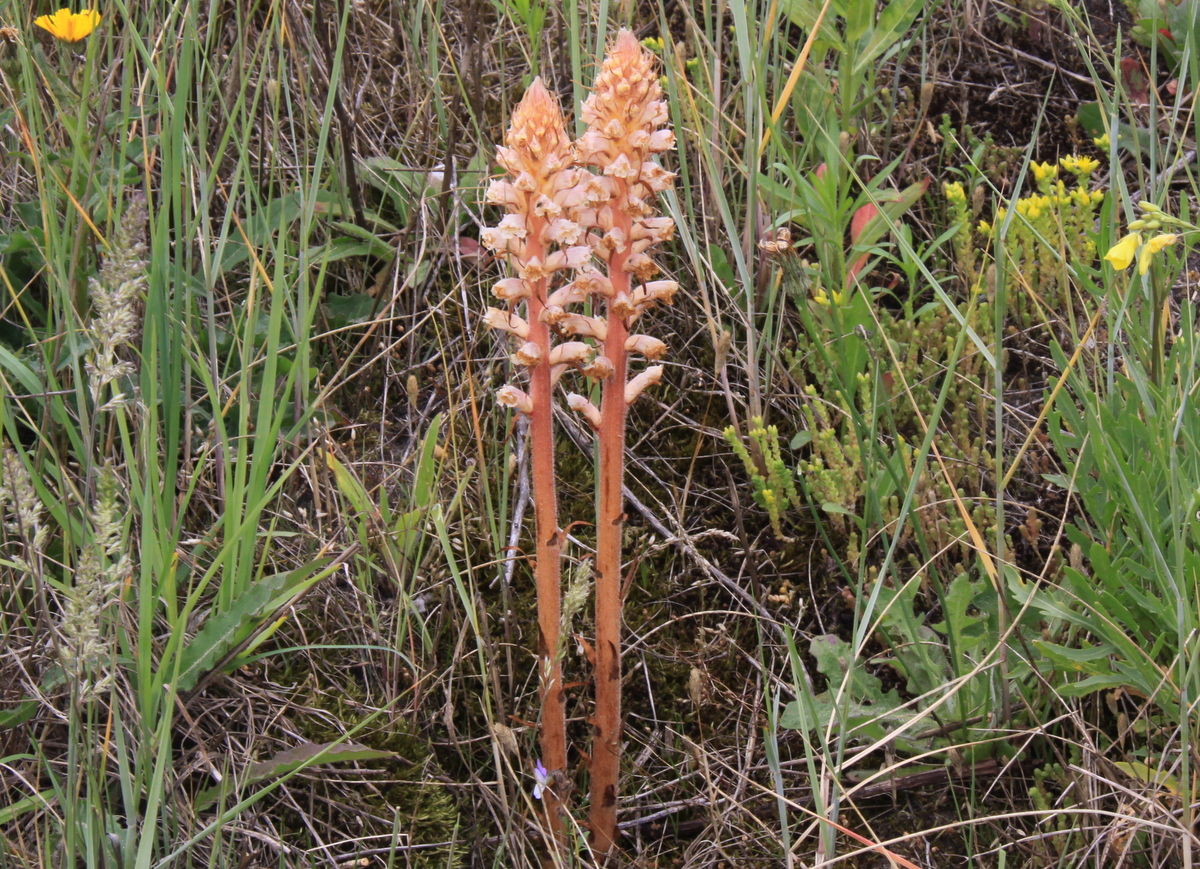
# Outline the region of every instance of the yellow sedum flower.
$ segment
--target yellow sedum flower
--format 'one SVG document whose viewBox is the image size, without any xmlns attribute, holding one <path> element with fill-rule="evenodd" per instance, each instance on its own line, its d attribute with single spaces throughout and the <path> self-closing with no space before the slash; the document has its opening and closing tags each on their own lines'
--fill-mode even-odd
<svg viewBox="0 0 1200 869">
<path fill-rule="evenodd" d="M 1038 183 L 1048 182 L 1057 177 L 1058 167 L 1054 164 L 1049 162 L 1041 163 L 1034 162 L 1029 165 L 1033 172 L 1035 179 Z"/>
<path fill-rule="evenodd" d="M 34 23 L 47 31 L 59 40 L 70 43 L 78 42 L 86 38 L 100 22 L 101 18 L 100 14 L 94 10 L 85 10 L 73 14 L 69 8 L 63 8 L 51 15 L 44 15 L 37 18 Z"/>
<path fill-rule="evenodd" d="M 1104 259 L 1112 264 L 1115 270 L 1124 270 L 1132 264 L 1138 248 L 1142 242 L 1141 233 L 1135 232 L 1125 236 L 1105 254 Z"/>
<path fill-rule="evenodd" d="M 1097 169 L 1100 165 L 1099 161 L 1090 157 L 1073 155 L 1060 159 L 1061 166 L 1068 171 L 1079 176 L 1085 176 L 1089 175 Z"/>
<path fill-rule="evenodd" d="M 966 201 L 965 191 L 961 182 L 943 182 L 943 188 L 944 194 L 949 201 L 962 202 Z"/>
<path fill-rule="evenodd" d="M 1110 149 L 1111 141 L 1109 135 L 1106 133 L 1098 137 L 1092 139 L 1094 146 L 1100 150 L 1106 151 Z"/>
</svg>

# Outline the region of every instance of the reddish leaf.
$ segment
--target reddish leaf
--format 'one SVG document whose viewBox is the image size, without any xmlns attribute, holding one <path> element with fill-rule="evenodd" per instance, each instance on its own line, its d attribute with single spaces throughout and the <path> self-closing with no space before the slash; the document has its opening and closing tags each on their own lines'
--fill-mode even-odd
<svg viewBox="0 0 1200 869">
<path fill-rule="evenodd" d="M 879 210 L 874 203 L 869 203 L 858 208 L 852 218 L 850 229 L 850 239 L 852 244 L 857 243 L 861 235 L 863 230 L 872 218 L 878 214 Z"/>
<path fill-rule="evenodd" d="M 1149 102 L 1149 81 L 1143 70 L 1141 63 L 1137 58 L 1126 57 L 1120 61 L 1121 75 L 1126 91 L 1132 99 L 1138 102 Z"/>
</svg>

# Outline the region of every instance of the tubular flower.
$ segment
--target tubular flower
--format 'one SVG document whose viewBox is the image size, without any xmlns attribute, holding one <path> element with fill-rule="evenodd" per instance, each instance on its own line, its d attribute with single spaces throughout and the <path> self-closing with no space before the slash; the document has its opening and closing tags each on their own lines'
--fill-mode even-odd
<svg viewBox="0 0 1200 869">
<path fill-rule="evenodd" d="M 571 313 L 559 312 L 552 313 L 551 309 L 547 309 L 546 313 L 550 315 L 549 322 L 558 328 L 562 333 L 591 338 L 603 342 L 607 336 L 607 325 L 604 319 Z"/>
<path fill-rule="evenodd" d="M 94 10 L 83 10 L 77 13 L 73 13 L 67 8 L 63 8 L 50 15 L 43 15 L 35 19 L 35 25 L 47 31 L 59 40 L 70 43 L 78 42 L 84 39 L 99 25 L 101 18 L 100 14 Z"/>
<path fill-rule="evenodd" d="M 594 348 L 585 342 L 575 341 L 570 341 L 556 346 L 551 352 L 550 359 L 551 366 L 566 365 L 582 365 L 585 360 L 590 360 L 594 352 Z"/>
<path fill-rule="evenodd" d="M 493 288 L 493 295 L 502 300 L 513 302 L 528 298 L 530 294 L 529 284 L 519 278 L 506 278 L 499 281 Z"/>
<path fill-rule="evenodd" d="M 541 347 L 537 344 L 533 342 L 526 342 L 511 357 L 515 364 L 530 368 L 536 366 L 540 361 L 542 357 Z"/>
<path fill-rule="evenodd" d="M 508 332 L 522 339 L 528 339 L 530 330 L 529 325 L 524 319 L 512 313 L 496 308 L 488 308 L 484 318 L 485 324 L 493 328 Z"/>
<path fill-rule="evenodd" d="M 659 383 L 663 373 L 663 366 L 655 365 L 644 370 L 626 383 L 625 392 L 625 400 L 627 404 L 632 404 L 648 386 Z"/>
<path fill-rule="evenodd" d="M 667 351 L 667 346 L 663 341 L 648 335 L 637 334 L 629 336 L 624 347 L 628 352 L 637 353 L 648 359 L 655 360 L 661 358 Z"/>
<path fill-rule="evenodd" d="M 533 410 L 533 403 L 529 396 L 523 391 L 511 385 L 506 385 L 497 392 L 497 401 L 502 405 L 527 414 L 531 414 Z"/>
<path fill-rule="evenodd" d="M 593 428 L 599 428 L 601 420 L 600 411 L 593 403 L 583 396 L 575 393 L 569 393 L 566 398 L 567 402 L 569 408 L 583 415 L 586 420 L 591 424 Z"/>
<path fill-rule="evenodd" d="M 1106 253 L 1104 259 L 1111 263 L 1114 268 L 1119 271 L 1128 268 L 1133 262 L 1136 252 L 1142 241 L 1141 232 L 1135 232 L 1126 235 Z"/>
<path fill-rule="evenodd" d="M 1153 257 L 1167 247 L 1174 244 L 1178 239 L 1177 234 L 1159 234 L 1147 240 L 1141 249 L 1138 259 L 1138 269 L 1139 275 L 1145 275 L 1149 268 Z"/>
</svg>

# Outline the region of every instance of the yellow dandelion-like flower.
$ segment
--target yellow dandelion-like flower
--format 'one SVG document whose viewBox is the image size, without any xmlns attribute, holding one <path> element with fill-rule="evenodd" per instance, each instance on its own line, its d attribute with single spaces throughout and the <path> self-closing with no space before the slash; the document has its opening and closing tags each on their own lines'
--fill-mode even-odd
<svg viewBox="0 0 1200 869">
<path fill-rule="evenodd" d="M 1125 236 L 1105 254 L 1104 259 L 1112 264 L 1116 270 L 1124 270 L 1132 264 L 1136 252 L 1142 241 L 1141 233 L 1135 232 Z"/>
<path fill-rule="evenodd" d="M 67 8 L 63 8 L 51 15 L 44 15 L 37 18 L 34 23 L 49 32 L 56 38 L 64 42 L 73 43 L 83 40 L 99 25 L 101 18 L 100 14 L 94 10 L 86 10 L 76 13 Z"/>
</svg>

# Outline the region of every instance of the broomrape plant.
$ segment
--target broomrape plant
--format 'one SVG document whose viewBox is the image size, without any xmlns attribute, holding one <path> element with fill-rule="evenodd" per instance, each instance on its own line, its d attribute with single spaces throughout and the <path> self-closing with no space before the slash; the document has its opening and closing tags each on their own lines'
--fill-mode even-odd
<svg viewBox="0 0 1200 869">
<path fill-rule="evenodd" d="M 606 854 L 615 842 L 620 749 L 621 542 L 626 408 L 645 388 L 661 380 L 662 366 L 650 366 L 629 377 L 630 354 L 658 360 L 668 349 L 661 340 L 632 331 L 642 313 L 660 302 L 670 304 L 679 285 L 653 279 L 659 270 L 648 251 L 674 234 L 673 220 L 655 216 L 653 199 L 672 184 L 675 177 L 652 159 L 675 146 L 653 58 L 628 30 L 622 30 L 604 62 L 581 114 L 589 128 L 573 146 L 568 140 L 560 109 L 537 79 L 516 109 L 498 160 L 513 180 L 493 181 L 487 198 L 509 212 L 496 226 L 483 232 L 482 242 L 507 260 L 518 275 L 498 282 L 493 293 L 509 305 L 487 310 L 485 322 L 516 337 L 520 343 L 512 361 L 529 371 L 529 392 L 510 384 L 499 390 L 499 402 L 529 416 L 536 515 L 537 584 L 542 713 L 542 751 L 550 782 L 567 767 L 560 660 L 555 655 L 561 618 L 560 571 L 562 532 L 557 526 L 551 401 L 553 388 L 569 368 L 600 384 L 600 407 L 579 392 L 566 395 L 567 406 L 581 414 L 598 434 L 596 544 L 595 741 L 591 756 L 590 822 L 595 850 Z M 563 826 L 551 788 L 544 788 L 551 827 L 556 833 Z M 590 301 L 603 308 L 604 317 L 577 312 Z M 526 318 L 515 312 L 522 303 Z"/>
</svg>

